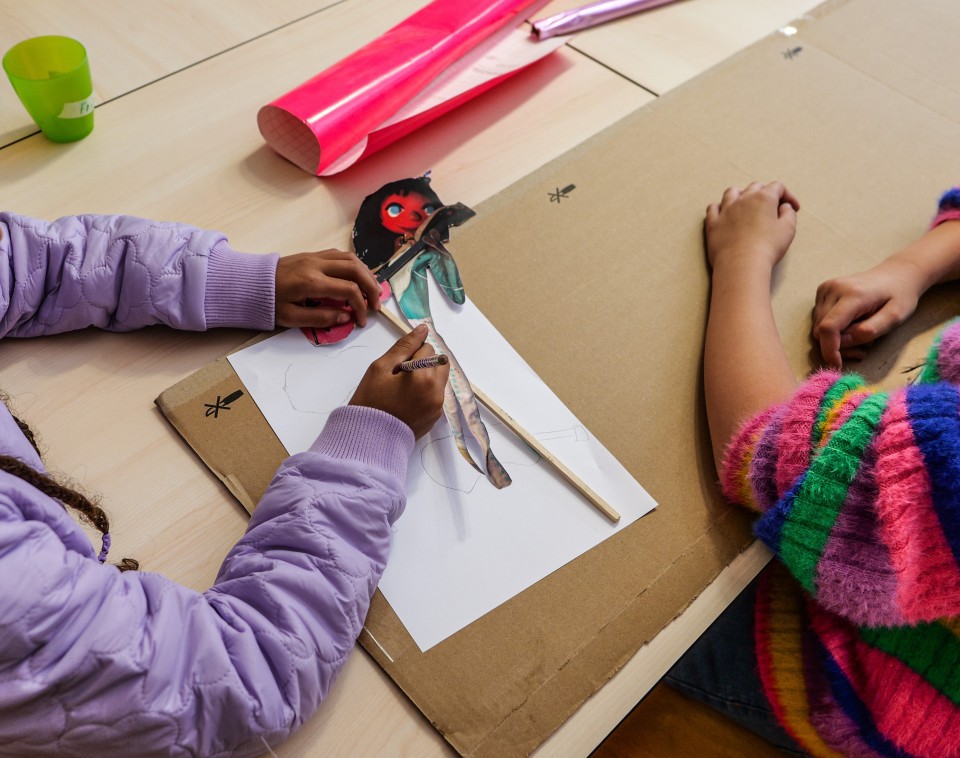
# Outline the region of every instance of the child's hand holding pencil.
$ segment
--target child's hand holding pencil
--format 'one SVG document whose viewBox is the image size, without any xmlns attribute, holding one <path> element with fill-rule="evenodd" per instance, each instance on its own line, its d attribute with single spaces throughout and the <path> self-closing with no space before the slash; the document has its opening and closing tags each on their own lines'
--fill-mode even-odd
<svg viewBox="0 0 960 758">
<path fill-rule="evenodd" d="M 425 342 L 428 332 L 428 327 L 421 325 L 401 338 L 381 357 L 372 363 L 365 373 L 349 404 L 370 407 L 389 413 L 408 425 L 417 439 L 429 432 L 441 415 L 448 370 L 444 365 L 447 361 L 445 355 L 436 356 L 432 346 Z M 402 368 L 405 364 L 414 368 Z"/>
</svg>

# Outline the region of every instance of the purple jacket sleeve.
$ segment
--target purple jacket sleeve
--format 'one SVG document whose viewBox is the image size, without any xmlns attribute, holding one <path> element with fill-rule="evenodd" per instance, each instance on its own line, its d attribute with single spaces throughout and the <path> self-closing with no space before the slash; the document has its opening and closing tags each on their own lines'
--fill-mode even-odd
<svg viewBox="0 0 960 758">
<path fill-rule="evenodd" d="M 86 215 L 66 217 L 49 222 L 5 212 L 0 214 L 0 336 L 30 337 L 92 326 L 121 332 L 153 324 L 164 324 L 181 329 L 198 330 L 221 326 L 272 329 L 274 324 L 275 273 L 278 256 L 245 254 L 232 250 L 222 234 L 175 223 L 152 222 L 138 217 Z"/>
<path fill-rule="evenodd" d="M 71 755 L 260 755 L 284 739 L 317 708 L 352 649 L 388 556 L 393 521 L 403 512 L 406 463 L 415 439 L 407 426 L 392 416 L 369 408 L 346 407 L 335 410 L 311 451 L 291 457 L 282 465 L 254 513 L 245 535 L 226 557 L 214 585 L 202 594 L 152 573 L 120 572 L 93 559 L 92 549 L 69 517 L 49 501 L 30 504 L 26 485 L 0 472 L 0 575 L 18 578 L 5 584 L 0 615 L 0 753 L 25 754 L 42 750 Z M 45 520 L 36 516 L 46 506 L 61 514 Z"/>
</svg>

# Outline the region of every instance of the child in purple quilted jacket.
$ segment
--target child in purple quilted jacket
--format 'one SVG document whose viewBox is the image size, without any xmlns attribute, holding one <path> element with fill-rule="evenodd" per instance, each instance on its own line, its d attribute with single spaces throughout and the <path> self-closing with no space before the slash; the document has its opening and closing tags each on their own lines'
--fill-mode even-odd
<svg viewBox="0 0 960 758">
<path fill-rule="evenodd" d="M 433 353 L 417 329 L 370 366 L 349 404 L 334 411 L 310 450 L 285 460 L 255 511 L 245 535 L 227 555 L 212 588 L 200 594 L 155 574 L 124 570 L 105 562 L 110 540 L 104 511 L 47 476 L 28 429 L 0 403 L 0 753 L 22 755 L 256 755 L 284 739 L 316 710 L 353 647 L 389 552 L 391 525 L 403 511 L 406 464 L 414 443 L 440 417 L 445 377 L 443 368 L 393 374 L 397 362 Z M 352 254 L 333 251 L 286 256 L 243 254 L 232 249 L 223 235 L 180 224 L 154 222 L 127 216 L 76 216 L 48 222 L 0 212 L 0 337 L 32 337 L 91 326 L 120 331 L 158 323 L 192 331 L 220 327 L 328 326 L 354 317 L 362 327 L 371 308 L 377 309 L 379 289 L 372 275 Z M 74 507 L 104 533 L 102 549 L 95 549 L 65 506 Z M 306 307 L 306 300 L 347 300 L 352 311 Z"/>
</svg>

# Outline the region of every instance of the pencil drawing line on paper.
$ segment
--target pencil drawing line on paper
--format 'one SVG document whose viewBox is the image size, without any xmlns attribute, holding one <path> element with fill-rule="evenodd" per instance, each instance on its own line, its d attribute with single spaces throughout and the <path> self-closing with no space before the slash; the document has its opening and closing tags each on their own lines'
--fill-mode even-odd
<svg viewBox="0 0 960 758">
<path fill-rule="evenodd" d="M 443 465 L 442 454 L 446 450 L 444 446 L 451 435 L 444 435 L 428 442 L 420 449 L 419 458 L 423 470 L 429 479 L 442 488 L 467 494 L 471 494 L 482 477 L 474 472 L 465 472 L 459 469 L 456 471 L 457 481 L 451 480 L 449 470 Z M 506 462 L 516 466 L 536 466 L 543 460 L 538 453 L 518 439 L 516 449 L 508 450 L 502 457 Z M 574 425 L 573 427 L 538 433 L 533 436 L 542 441 L 572 438 L 576 442 L 585 442 L 591 438 L 582 425 Z M 489 428 L 504 427 L 501 423 L 488 423 Z"/>
<path fill-rule="evenodd" d="M 308 361 L 292 360 L 284 370 L 282 388 L 285 396 L 292 409 L 299 413 L 327 415 L 338 407 L 347 404 L 356 389 L 356 384 L 338 392 L 319 386 L 316 377 L 320 373 L 314 370 L 314 356 Z M 347 347 L 334 354 L 328 354 L 322 362 L 335 361 L 350 351 L 358 351 L 357 356 L 367 353 L 373 353 L 372 348 L 360 345 Z"/>
<path fill-rule="evenodd" d="M 589 441 L 590 437 L 586 429 L 580 425 L 574 425 L 573 427 L 552 431 L 538 432 L 534 436 L 541 441 L 560 439 L 571 437 L 577 442 L 582 442 Z"/>
</svg>

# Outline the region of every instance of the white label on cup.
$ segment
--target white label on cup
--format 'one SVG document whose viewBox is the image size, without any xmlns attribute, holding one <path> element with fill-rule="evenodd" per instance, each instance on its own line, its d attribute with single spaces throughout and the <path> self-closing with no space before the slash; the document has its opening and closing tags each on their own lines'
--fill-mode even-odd
<svg viewBox="0 0 960 758">
<path fill-rule="evenodd" d="M 65 103 L 57 118 L 66 119 L 80 118 L 93 113 L 95 100 L 93 93 L 90 96 L 81 101 Z"/>
</svg>

